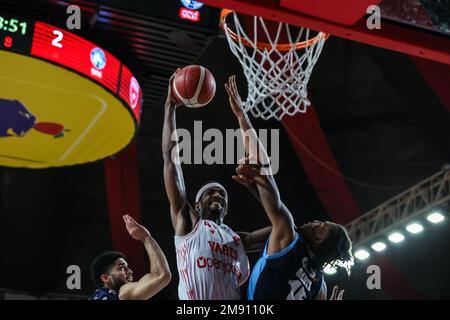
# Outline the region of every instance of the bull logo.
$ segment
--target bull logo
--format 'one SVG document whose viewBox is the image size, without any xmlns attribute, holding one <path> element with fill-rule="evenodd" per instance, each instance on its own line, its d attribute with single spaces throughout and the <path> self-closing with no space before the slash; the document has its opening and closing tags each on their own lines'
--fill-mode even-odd
<svg viewBox="0 0 450 320">
<path fill-rule="evenodd" d="M 28 131 L 32 129 L 35 124 L 36 118 L 33 114 L 31 114 L 23 104 L 17 100 L 12 100 L 0 99 L 0 137 L 18 136 L 21 137 L 25 135 Z"/>
<path fill-rule="evenodd" d="M 63 125 L 57 123 L 47 122 L 36 122 L 37 118 L 18 100 L 14 100 L 0 99 L 0 137 L 23 137 L 32 129 L 42 133 L 54 136 L 54 138 L 60 138 L 64 136 L 64 133 L 70 130 L 65 129 Z"/>
</svg>

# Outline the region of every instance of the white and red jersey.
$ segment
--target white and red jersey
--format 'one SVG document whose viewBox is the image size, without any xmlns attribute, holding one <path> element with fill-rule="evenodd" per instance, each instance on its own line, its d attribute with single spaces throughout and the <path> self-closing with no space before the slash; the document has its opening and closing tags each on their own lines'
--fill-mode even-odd
<svg viewBox="0 0 450 320">
<path fill-rule="evenodd" d="M 199 219 L 193 230 L 188 234 L 184 236 L 175 236 L 175 244 L 177 260 L 177 265 L 180 279 L 178 289 L 180 300 L 238 300 L 240 297 L 239 287 L 247 280 L 249 273 L 249 262 L 242 242 L 239 236 L 229 227 L 223 224 L 219 226 L 214 221 Z"/>
</svg>

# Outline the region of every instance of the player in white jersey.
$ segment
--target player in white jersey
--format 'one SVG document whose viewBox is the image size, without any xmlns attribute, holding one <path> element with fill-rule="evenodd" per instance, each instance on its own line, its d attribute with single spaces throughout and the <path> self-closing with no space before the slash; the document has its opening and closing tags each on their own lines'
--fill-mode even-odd
<svg viewBox="0 0 450 320">
<path fill-rule="evenodd" d="M 217 300 L 221 299 L 236 300 L 240 298 L 239 286 L 247 280 L 249 273 L 249 262 L 241 239 L 231 228 L 222 223 L 218 224 L 211 219 L 207 219 L 208 213 L 203 217 L 198 218 L 193 230 L 185 235 L 175 235 L 175 242 L 177 258 L 177 263 L 180 279 L 178 291 L 180 299 L 186 300 L 209 299 Z M 214 211 L 207 208 L 211 206 L 225 206 L 227 197 L 225 189 L 219 183 L 209 183 L 199 190 L 195 202 L 204 206 L 204 212 Z"/>
<path fill-rule="evenodd" d="M 224 187 L 217 182 L 207 184 L 200 189 L 197 194 L 194 209 L 188 202 L 186 198 L 186 191 L 181 167 L 177 152 L 178 140 L 176 133 L 175 110 L 178 105 L 172 95 L 172 76 L 169 82 L 168 94 L 165 106 L 165 113 L 162 140 L 162 149 L 164 161 L 164 177 L 166 192 L 169 198 L 171 218 L 175 233 L 175 240 L 177 259 L 177 265 L 180 279 L 179 286 L 179 299 L 207 300 L 240 299 L 239 287 L 247 280 L 249 273 L 249 262 L 243 246 L 248 248 L 263 244 L 270 232 L 270 228 L 261 229 L 252 233 L 242 233 L 238 235 L 229 227 L 223 224 L 223 220 L 227 213 L 228 195 Z"/>
</svg>

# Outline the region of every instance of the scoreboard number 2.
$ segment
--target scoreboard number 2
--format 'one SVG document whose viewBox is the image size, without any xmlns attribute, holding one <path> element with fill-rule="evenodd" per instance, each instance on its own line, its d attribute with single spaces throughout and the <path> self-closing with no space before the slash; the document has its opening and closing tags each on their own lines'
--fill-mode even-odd
<svg viewBox="0 0 450 320">
<path fill-rule="evenodd" d="M 60 42 L 63 38 L 63 33 L 61 31 L 57 30 L 53 30 L 53 34 L 57 37 L 56 38 L 52 40 L 52 45 L 59 48 L 62 48 L 63 46 Z"/>
</svg>

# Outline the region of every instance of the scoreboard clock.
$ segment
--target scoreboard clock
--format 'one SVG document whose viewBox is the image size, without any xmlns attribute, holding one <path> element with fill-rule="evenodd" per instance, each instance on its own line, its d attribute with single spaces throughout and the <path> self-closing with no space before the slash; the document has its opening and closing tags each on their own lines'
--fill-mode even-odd
<svg viewBox="0 0 450 320">
<path fill-rule="evenodd" d="M 140 121 L 142 102 L 142 91 L 138 82 L 130 70 L 114 56 L 99 46 L 68 31 L 43 22 L 24 19 L 16 16 L 0 13 L 0 165 L 20 167 L 39 168 L 79 164 L 99 160 L 116 153 L 128 145 L 136 135 Z"/>
<path fill-rule="evenodd" d="M 1 29 L 6 32 L 14 33 L 18 33 L 22 35 L 26 35 L 26 32 L 28 23 L 27 21 L 13 18 L 9 19 L 2 16 L 0 16 L 0 29 Z"/>
<path fill-rule="evenodd" d="M 31 47 L 33 30 L 32 31 L 33 25 L 31 21 L 11 16 L 8 16 L 0 13 L 0 48 L 3 48 L 16 51 L 25 53 L 30 51 Z"/>
</svg>

